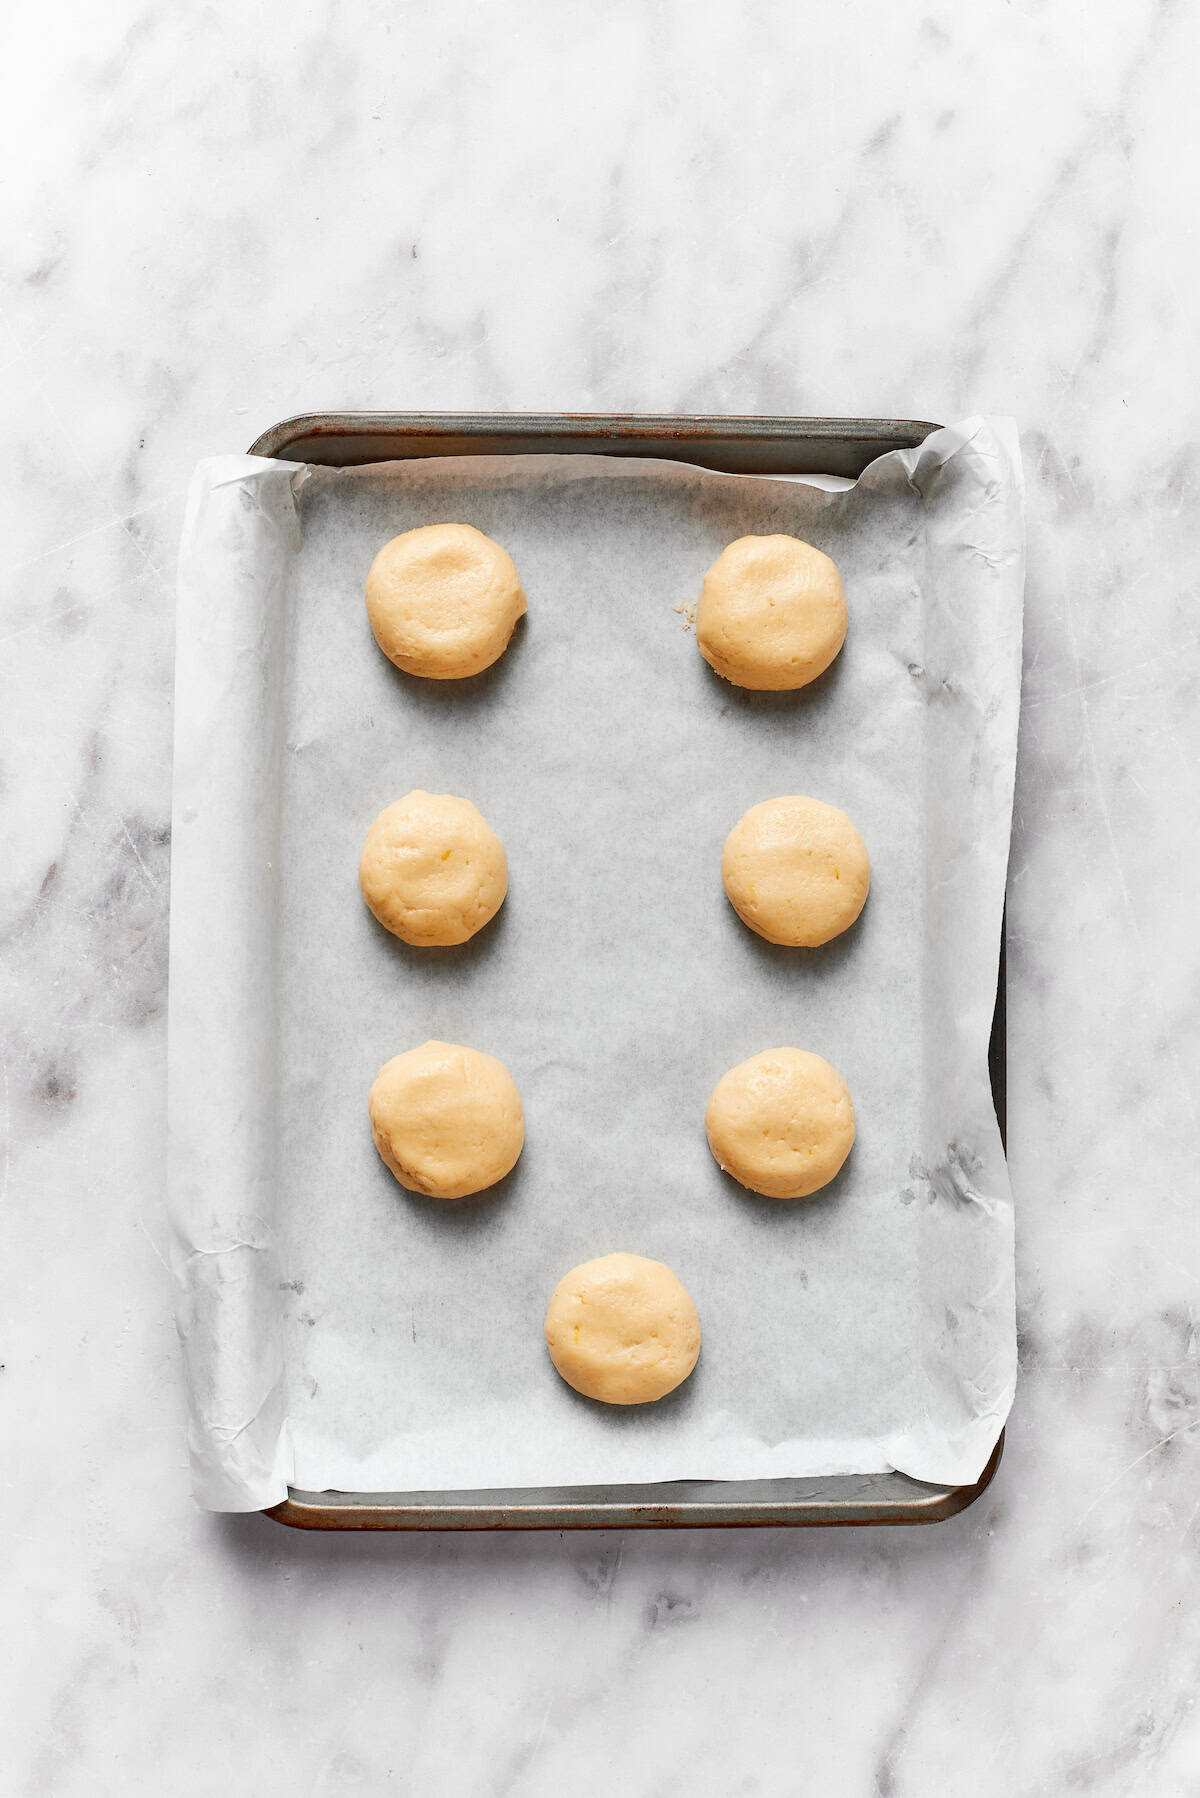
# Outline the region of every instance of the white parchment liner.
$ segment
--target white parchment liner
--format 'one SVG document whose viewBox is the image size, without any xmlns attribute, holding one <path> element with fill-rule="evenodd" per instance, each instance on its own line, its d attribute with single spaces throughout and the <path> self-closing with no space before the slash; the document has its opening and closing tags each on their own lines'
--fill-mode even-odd
<svg viewBox="0 0 1200 1798">
<path fill-rule="evenodd" d="M 1016 433 L 1010 421 L 974 418 L 877 461 L 849 491 L 599 456 L 435 459 L 335 472 L 236 456 L 202 463 L 192 489 L 180 558 L 171 948 L 169 1192 L 197 1498 L 214 1509 L 258 1509 L 305 1489 L 400 1490 L 854 1473 L 894 1468 L 927 1481 L 968 1482 L 981 1471 L 1011 1405 L 1015 1365 L 1011 1199 L 986 1077 L 1016 753 L 1023 573 L 1023 493 Z M 841 565 L 852 617 L 845 650 L 827 677 L 799 695 L 742 694 L 711 674 L 675 609 L 733 537 L 781 530 L 817 543 Z M 526 1105 L 527 1147 L 515 1173 L 490 1195 L 446 1206 L 405 1195 L 374 1155 L 365 1094 L 384 1059 L 431 1036 L 498 1054 L 514 1074 Z M 396 532 L 445 518 L 475 523 L 514 554 L 530 609 L 501 663 L 468 683 L 421 682 L 396 672 L 372 642 L 362 587 L 375 550 Z M 660 1405 L 610 1410 L 574 1396 L 550 1369 L 540 1330 L 549 1291 L 573 1263 L 620 1247 L 667 1261 L 696 1297 L 705 1344 L 693 1379 Z M 511 892 L 495 923 L 460 950 L 412 951 L 380 930 L 358 897 L 356 858 L 376 811 L 414 786 L 470 796 L 506 842 Z M 723 897 L 718 866 L 724 834 L 749 805 L 779 793 L 811 793 L 849 811 L 872 854 L 873 890 L 859 925 L 822 951 L 775 949 L 744 929 Z M 845 1075 L 857 1106 L 859 1141 L 828 1192 L 790 1205 L 749 1196 L 718 1171 L 704 1142 L 703 1108 L 719 1074 L 754 1051 L 787 1043 L 819 1051 Z"/>
</svg>

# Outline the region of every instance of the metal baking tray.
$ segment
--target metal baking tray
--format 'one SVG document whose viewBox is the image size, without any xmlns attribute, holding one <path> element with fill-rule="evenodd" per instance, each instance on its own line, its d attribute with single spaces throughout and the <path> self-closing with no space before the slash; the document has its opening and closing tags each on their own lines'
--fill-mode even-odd
<svg viewBox="0 0 1200 1798">
<path fill-rule="evenodd" d="M 249 454 L 334 467 L 439 455 L 600 454 L 675 460 L 718 471 L 745 474 L 834 474 L 855 478 L 882 453 L 919 445 L 938 425 L 914 420 L 631 415 L 369 413 L 316 413 L 281 421 L 257 437 Z M 289 1491 L 289 1498 L 264 1513 L 282 1524 L 306 1529 L 445 1530 L 851 1525 L 937 1522 L 967 1508 L 989 1486 L 1003 1453 L 1003 1433 L 979 1479 L 971 1485 L 945 1486 L 916 1481 L 900 1473 L 737 1482 L 689 1481 L 625 1486 L 370 1493 Z M 1002 1135 L 1005 1129 L 1004 959 L 1002 950 L 989 1054 L 992 1091 Z"/>
</svg>

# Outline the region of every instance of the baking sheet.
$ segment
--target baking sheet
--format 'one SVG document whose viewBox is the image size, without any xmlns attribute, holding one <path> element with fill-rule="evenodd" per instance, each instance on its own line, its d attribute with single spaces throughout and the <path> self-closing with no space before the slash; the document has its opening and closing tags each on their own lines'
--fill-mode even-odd
<svg viewBox="0 0 1200 1798">
<path fill-rule="evenodd" d="M 395 1490 L 821 1475 L 897 1469 L 919 1479 L 962 1484 L 982 1470 L 1011 1404 L 1015 1363 L 1011 1201 L 985 1069 L 1008 843 L 1019 680 L 1023 534 L 1020 457 L 1010 421 L 974 418 L 876 462 L 849 491 L 598 456 L 436 459 L 333 471 L 235 456 L 202 463 L 193 483 L 180 560 L 172 917 L 169 1180 L 197 1497 L 214 1508 L 259 1509 L 303 1489 Z M 743 694 L 711 674 L 674 606 L 697 596 L 704 571 L 732 537 L 779 530 L 813 540 L 842 566 L 852 624 L 831 674 L 798 695 Z M 501 663 L 468 683 L 424 683 L 392 669 L 372 642 L 361 597 L 367 566 L 396 532 L 445 518 L 469 521 L 506 544 L 521 571 L 530 609 Z M 446 1206 L 404 1193 L 375 1157 L 365 1112 L 368 1087 L 382 1061 L 432 1036 L 496 1053 L 511 1069 L 526 1105 L 527 1147 L 515 1172 L 492 1193 Z M 705 1334 L 697 1373 L 660 1405 L 628 1410 L 597 1407 L 568 1390 L 548 1364 L 540 1328 L 549 1291 L 572 1264 L 621 1247 L 667 1261 L 694 1294 Z M 494 923 L 460 950 L 413 951 L 381 931 L 357 895 L 357 853 L 377 810 L 415 785 L 470 796 L 500 833 L 510 858 L 510 895 Z M 723 896 L 718 866 L 724 834 L 751 803 L 783 792 L 809 792 L 849 811 L 873 854 L 873 891 L 859 924 L 822 951 L 779 950 L 744 929 Z M 749 1196 L 715 1167 L 704 1140 L 703 1108 L 719 1074 L 757 1050 L 785 1043 L 818 1050 L 845 1075 L 856 1104 L 859 1138 L 843 1173 L 825 1194 L 788 1204 Z"/>
</svg>

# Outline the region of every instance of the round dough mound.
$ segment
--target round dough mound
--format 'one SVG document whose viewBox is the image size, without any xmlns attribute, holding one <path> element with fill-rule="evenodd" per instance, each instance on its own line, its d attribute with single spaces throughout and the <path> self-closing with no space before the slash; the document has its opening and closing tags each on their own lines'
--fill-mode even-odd
<svg viewBox="0 0 1200 1798">
<path fill-rule="evenodd" d="M 394 1176 L 407 1190 L 438 1198 L 458 1198 L 487 1189 L 509 1173 L 519 1158 L 525 1138 L 521 1097 L 509 1072 L 499 1060 L 477 1050 L 431 1040 L 390 1060 L 379 1072 L 368 1098 L 375 1147 Z"/>
<path fill-rule="evenodd" d="M 370 827 L 360 860 L 359 881 L 367 906 L 386 929 L 413 946 L 450 945 L 466 942 L 496 914 L 507 893 L 507 866 L 503 844 L 471 801 L 450 795 L 436 795 L 417 789 L 385 808 Z"/>
<path fill-rule="evenodd" d="M 825 944 L 848 928 L 860 914 L 869 890 L 870 864 L 865 844 L 849 817 L 839 809 L 810 797 L 787 795 L 752 806 L 728 834 L 722 856 L 722 877 L 727 896 L 745 925 L 775 944 L 812 947 Z"/>
<path fill-rule="evenodd" d="M 720 1166 L 746 1188 L 769 1197 L 792 1198 L 810 1195 L 829 1183 L 840 1170 L 855 1140 L 855 1117 L 850 1095 L 840 1075 L 819 1055 L 789 1047 L 762 1052 L 728 1071 L 716 1085 L 708 1105 L 705 1120 L 709 1145 Z"/>
<path fill-rule="evenodd" d="M 371 628 L 381 649 L 402 671 L 435 679 L 459 679 L 478 673 L 496 661 L 507 646 L 517 620 L 528 608 L 515 566 L 505 549 L 469 524 L 442 524 L 417 528 L 394 538 L 377 553 L 367 578 L 366 601 Z"/>
<path fill-rule="evenodd" d="M 700 651 L 717 673 L 739 687 L 756 690 L 799 689 L 817 678 L 834 660 L 842 646 L 847 630 L 847 607 L 841 578 L 835 562 L 811 545 L 788 535 L 742 537 L 729 545 L 706 574 L 698 607 L 696 629 Z"/>
<path fill-rule="evenodd" d="M 578 1265 L 561 1280 L 551 1298 L 545 1320 L 545 1336 L 553 1364 L 562 1378 L 580 1394 L 609 1404 L 630 1405 L 656 1400 L 678 1387 L 693 1371 L 700 1349 L 700 1325 L 693 1299 L 675 1275 L 662 1263 L 629 1253 L 616 1253 Z"/>
</svg>

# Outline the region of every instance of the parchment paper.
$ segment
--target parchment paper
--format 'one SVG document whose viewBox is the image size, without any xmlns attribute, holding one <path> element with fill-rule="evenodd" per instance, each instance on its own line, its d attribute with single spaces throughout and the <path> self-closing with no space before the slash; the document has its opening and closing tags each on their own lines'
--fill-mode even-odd
<svg viewBox="0 0 1200 1798">
<path fill-rule="evenodd" d="M 570 457 L 436 459 L 336 472 L 240 457 L 204 462 L 195 475 L 180 560 L 171 974 L 170 1189 L 197 1497 L 212 1508 L 259 1509 L 297 1487 L 384 1491 L 899 1471 L 930 1481 L 971 1481 L 983 1468 L 1012 1401 L 1015 1360 L 1011 1200 L 986 1074 L 1009 831 L 1020 668 L 1024 493 L 1012 423 L 976 418 L 877 461 L 849 491 L 630 460 Z M 748 695 L 712 675 L 674 606 L 698 595 L 704 571 L 733 537 L 782 531 L 816 542 L 841 565 L 852 619 L 845 649 L 826 678 L 796 695 Z M 374 551 L 394 533 L 445 518 L 469 522 L 506 544 L 523 576 L 530 612 L 497 666 L 464 683 L 420 682 L 393 669 L 370 637 L 361 590 Z M 433 1036 L 499 1055 L 523 1093 L 528 1144 L 515 1172 L 493 1192 L 448 1206 L 405 1194 L 375 1156 L 365 1096 L 382 1061 Z M 572 1264 L 618 1248 L 666 1260 L 695 1296 L 704 1332 L 697 1373 L 658 1406 L 607 1409 L 575 1396 L 551 1370 L 541 1334 L 547 1296 Z M 495 922 L 462 949 L 415 951 L 385 934 L 360 901 L 355 868 L 366 828 L 381 807 L 416 785 L 474 799 L 507 845 L 511 892 Z M 753 1052 L 785 1043 L 818 1050 L 844 1074 L 856 1103 L 859 1138 L 843 1173 L 827 1192 L 794 1204 L 755 1198 L 719 1172 L 705 1144 L 703 1109 L 717 1077 Z M 872 895 L 855 929 L 821 951 L 780 950 L 747 931 L 724 899 L 718 866 L 724 835 L 751 803 L 800 791 L 844 807 L 873 856 Z"/>
</svg>

